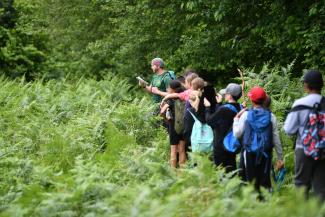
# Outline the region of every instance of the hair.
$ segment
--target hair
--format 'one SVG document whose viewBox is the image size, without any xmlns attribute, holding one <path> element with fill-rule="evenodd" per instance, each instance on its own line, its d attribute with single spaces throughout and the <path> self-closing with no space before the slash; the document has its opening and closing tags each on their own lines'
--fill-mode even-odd
<svg viewBox="0 0 325 217">
<path fill-rule="evenodd" d="M 266 98 L 263 103 L 263 107 L 267 109 L 270 109 L 271 105 L 271 101 L 272 101 L 270 96 L 268 95 L 267 94 Z"/>
<path fill-rule="evenodd" d="M 318 91 L 316 92 L 321 92 L 322 89 L 324 85 L 323 77 L 321 73 L 319 71 L 312 69 L 311 69 L 307 71 L 307 72 L 304 76 L 304 82 L 309 90 Z"/>
<path fill-rule="evenodd" d="M 176 80 L 172 80 L 171 82 L 170 80 L 169 87 L 170 88 L 176 92 L 174 93 L 180 93 L 184 91 L 185 89 L 182 85 L 180 81 Z"/>
<path fill-rule="evenodd" d="M 193 91 L 194 90 L 203 90 L 206 83 L 205 82 L 202 78 L 198 77 L 194 79 L 193 79 L 191 83 Z"/>
<path fill-rule="evenodd" d="M 185 77 L 183 76 L 179 76 L 177 79 L 179 82 L 184 83 L 185 83 Z"/>
<path fill-rule="evenodd" d="M 213 109 L 215 109 L 217 103 L 216 98 L 216 93 L 214 88 L 212 84 L 208 83 L 207 84 L 204 88 L 203 97 L 207 99 L 210 102 L 212 110 Z"/>
<path fill-rule="evenodd" d="M 241 98 L 242 94 L 242 91 L 239 95 L 235 96 L 231 95 L 234 100 L 237 101 Z"/>
<path fill-rule="evenodd" d="M 186 68 L 188 69 L 185 69 L 184 73 L 184 77 L 188 77 L 190 75 L 194 73 L 195 74 L 197 74 L 196 70 L 190 68 Z"/>
<path fill-rule="evenodd" d="M 200 77 L 195 73 L 191 73 L 191 74 L 185 77 L 185 79 L 190 85 L 191 83 L 194 79 Z"/>
<path fill-rule="evenodd" d="M 305 82 L 304 82 L 309 90 L 314 91 L 321 92 L 323 86 L 318 84 L 313 84 Z"/>
<path fill-rule="evenodd" d="M 265 100 L 263 100 L 255 101 L 251 100 L 252 103 L 256 105 L 263 106 L 264 108 L 264 104 Z"/>
<path fill-rule="evenodd" d="M 156 57 L 158 58 L 154 58 L 151 62 L 152 64 L 157 65 L 161 68 L 164 68 L 164 61 L 160 58 Z"/>
</svg>

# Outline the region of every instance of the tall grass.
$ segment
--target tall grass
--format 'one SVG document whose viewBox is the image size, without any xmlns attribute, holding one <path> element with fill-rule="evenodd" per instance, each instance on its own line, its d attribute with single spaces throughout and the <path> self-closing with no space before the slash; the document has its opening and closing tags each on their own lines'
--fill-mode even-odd
<svg viewBox="0 0 325 217">
<path fill-rule="evenodd" d="M 168 154 L 169 146 L 165 130 L 156 126 L 151 103 L 147 98 L 138 98 L 136 91 L 125 81 L 108 75 L 106 79 L 101 81 L 81 79 L 77 82 L 63 81 L 36 82 L 30 83 L 0 79 L 0 128 L 1 132 L 0 141 L 0 208 L 1 216 L 164 216 L 300 216 L 325 216 L 325 207 L 319 205 L 315 199 L 305 201 L 301 192 L 296 192 L 292 185 L 272 194 L 265 192 L 265 202 L 259 202 L 251 185 L 246 186 L 237 178 L 232 178 L 221 169 L 214 167 L 207 157 L 192 155 L 198 165 L 194 167 L 189 164 L 185 169 L 172 170 L 168 164 Z"/>
</svg>

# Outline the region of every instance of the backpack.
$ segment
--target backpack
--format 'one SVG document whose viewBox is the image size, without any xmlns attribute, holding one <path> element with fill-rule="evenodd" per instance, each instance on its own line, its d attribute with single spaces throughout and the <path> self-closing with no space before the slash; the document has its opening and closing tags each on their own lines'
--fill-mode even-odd
<svg viewBox="0 0 325 217">
<path fill-rule="evenodd" d="M 267 158 L 269 153 L 272 151 L 273 145 L 272 125 L 271 118 L 271 111 L 264 109 L 250 109 L 248 111 L 247 120 L 245 121 L 245 125 L 243 137 L 243 143 L 244 149 L 248 152 L 252 152 L 256 154 L 256 162 L 258 165 L 263 155 Z"/>
<path fill-rule="evenodd" d="M 167 73 L 165 73 L 161 80 L 161 82 L 165 80 L 164 79 L 167 77 L 165 76 L 169 76 L 171 80 L 175 80 L 176 78 L 175 72 L 173 71 L 167 71 Z M 167 86 L 169 85 L 163 84 L 165 85 L 165 89 L 167 89 Z"/>
<path fill-rule="evenodd" d="M 223 144 L 226 151 L 233 153 L 239 153 L 241 149 L 241 144 L 238 139 L 234 136 L 232 128 L 232 126 L 226 135 L 223 140 Z M 235 112 L 236 113 L 240 112 L 238 111 L 237 111 L 236 107 L 230 104 L 226 104 L 222 106 L 225 107 Z M 240 106 L 242 110 L 242 106 L 240 104 Z"/>
<path fill-rule="evenodd" d="M 174 100 L 174 108 L 175 114 L 174 121 L 174 128 L 177 134 L 182 134 L 184 130 L 184 117 L 185 107 L 185 103 L 178 99 L 176 100 Z"/>
<path fill-rule="evenodd" d="M 157 86 L 159 90 L 166 92 L 168 86 L 169 85 L 165 83 L 164 80 L 167 77 L 165 76 L 169 76 L 171 80 L 175 80 L 176 78 L 176 76 L 174 72 L 172 71 L 168 71 L 160 78 L 159 83 L 159 85 Z M 152 81 L 150 84 L 151 85 L 153 85 Z M 160 85 L 163 83 L 163 86 Z"/>
<path fill-rule="evenodd" d="M 167 71 L 169 72 L 165 74 L 168 74 L 170 76 L 171 80 L 175 80 L 176 78 L 175 72 L 173 71 Z"/>
<path fill-rule="evenodd" d="M 212 151 L 213 149 L 213 142 L 214 136 L 212 128 L 207 124 L 202 123 L 188 110 L 192 116 L 195 121 L 192 129 L 191 138 L 191 143 L 192 151 L 195 152 L 203 152 L 208 153 Z"/>
<path fill-rule="evenodd" d="M 322 97 L 321 103 L 317 103 L 312 106 L 299 105 L 293 108 L 291 111 L 295 111 L 307 109 L 311 110 L 307 118 L 301 138 L 305 155 L 311 157 L 315 160 L 325 159 L 325 97 Z"/>
</svg>

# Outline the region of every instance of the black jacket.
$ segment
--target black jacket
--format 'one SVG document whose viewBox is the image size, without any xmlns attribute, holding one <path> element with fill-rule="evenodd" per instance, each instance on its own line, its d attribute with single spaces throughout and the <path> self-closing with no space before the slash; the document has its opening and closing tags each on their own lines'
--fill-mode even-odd
<svg viewBox="0 0 325 217">
<path fill-rule="evenodd" d="M 207 109 L 205 115 L 207 123 L 213 128 L 215 134 L 214 143 L 214 148 L 218 149 L 222 148 L 223 150 L 223 140 L 232 126 L 233 124 L 234 117 L 235 117 L 237 113 L 228 108 L 219 105 L 216 109 L 215 111 L 211 111 L 211 109 Z M 229 103 L 232 104 L 238 111 L 242 110 L 239 103 Z"/>
</svg>

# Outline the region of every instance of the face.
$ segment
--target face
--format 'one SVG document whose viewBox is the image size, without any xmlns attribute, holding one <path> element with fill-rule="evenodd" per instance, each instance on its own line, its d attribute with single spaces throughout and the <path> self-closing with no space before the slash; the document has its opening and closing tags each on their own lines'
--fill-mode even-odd
<svg viewBox="0 0 325 217">
<path fill-rule="evenodd" d="M 154 73 L 156 73 L 158 71 L 159 67 L 156 65 L 152 63 L 151 64 L 151 68 Z"/>
<path fill-rule="evenodd" d="M 230 94 L 226 93 L 225 95 L 225 99 L 227 102 L 231 100 L 232 100 L 232 96 Z"/>
<path fill-rule="evenodd" d="M 169 93 L 174 93 L 173 89 L 169 87 L 167 89 L 168 94 Z"/>
<path fill-rule="evenodd" d="M 185 81 L 185 87 L 186 89 L 190 89 L 191 87 L 190 83 L 186 80 Z"/>
<path fill-rule="evenodd" d="M 304 89 L 305 92 L 309 93 L 308 83 L 307 85 L 307 83 L 303 83 Z"/>
</svg>

